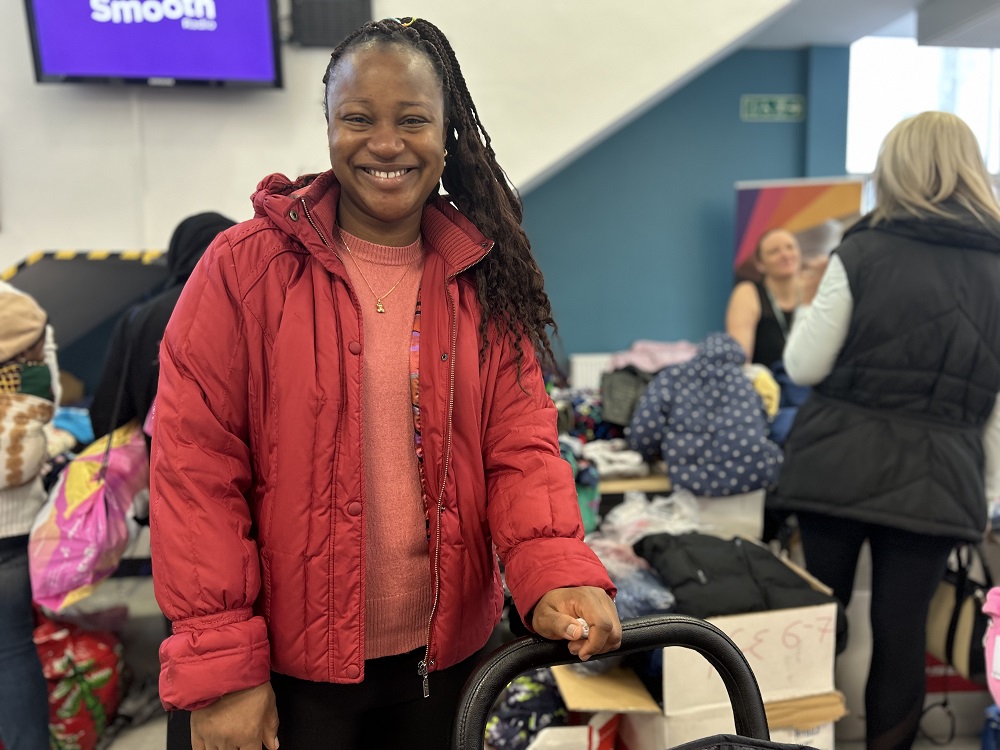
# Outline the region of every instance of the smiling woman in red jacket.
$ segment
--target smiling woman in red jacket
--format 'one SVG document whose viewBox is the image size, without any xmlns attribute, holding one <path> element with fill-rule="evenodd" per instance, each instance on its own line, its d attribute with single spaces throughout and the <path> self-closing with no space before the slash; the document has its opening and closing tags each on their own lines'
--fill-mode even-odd
<svg viewBox="0 0 1000 750">
<path fill-rule="evenodd" d="M 190 710 L 194 748 L 293 748 L 446 747 L 459 690 L 501 614 L 502 594 L 497 555 L 525 623 L 547 638 L 564 639 L 581 659 L 618 647 L 621 633 L 606 572 L 584 542 L 571 469 L 559 456 L 555 409 L 545 391 L 538 358 L 552 358 L 546 328 L 554 324 L 541 276 L 520 223 L 521 207 L 498 164 L 447 39 L 426 20 L 394 19 L 366 24 L 335 49 L 325 77 L 331 171 L 293 181 L 277 174 L 263 180 L 254 198 L 255 217 L 219 235 L 188 282 L 163 339 L 151 478 L 155 593 L 174 630 L 161 649 L 161 698 L 169 708 Z"/>
</svg>

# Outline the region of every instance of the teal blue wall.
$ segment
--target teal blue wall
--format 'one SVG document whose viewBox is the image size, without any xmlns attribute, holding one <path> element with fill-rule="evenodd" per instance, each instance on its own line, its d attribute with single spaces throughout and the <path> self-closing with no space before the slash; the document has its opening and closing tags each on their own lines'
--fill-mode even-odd
<svg viewBox="0 0 1000 750">
<path fill-rule="evenodd" d="M 813 47 L 808 50 L 808 79 L 807 90 L 812 93 L 807 100 L 806 147 L 804 177 L 820 177 L 844 174 L 846 169 L 846 137 L 850 47 Z"/>
<path fill-rule="evenodd" d="M 725 59 L 523 197 L 524 223 L 545 278 L 566 353 L 625 350 L 635 338 L 698 340 L 723 326 L 724 308 L 731 288 L 736 181 L 844 174 L 847 95 L 847 48 L 817 48 L 798 50 L 742 50 Z M 807 98 L 807 117 L 804 123 L 743 123 L 739 116 L 740 95 L 745 94 L 804 94 Z"/>
</svg>

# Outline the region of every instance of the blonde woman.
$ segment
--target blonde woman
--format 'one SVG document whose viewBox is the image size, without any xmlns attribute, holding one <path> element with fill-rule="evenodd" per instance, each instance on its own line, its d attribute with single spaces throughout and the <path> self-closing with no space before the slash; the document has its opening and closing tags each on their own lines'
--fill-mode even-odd
<svg viewBox="0 0 1000 750">
<path fill-rule="evenodd" d="M 784 362 L 793 380 L 815 388 L 799 412 L 786 444 L 786 461 L 769 506 L 798 514 L 807 567 L 846 604 L 850 601 L 858 553 L 865 538 L 871 544 L 873 656 L 865 695 L 868 748 L 909 748 L 916 733 L 924 697 L 924 630 L 929 602 L 955 541 L 981 539 L 987 522 L 987 498 L 1000 492 L 1000 417 L 996 406 L 1000 380 L 1000 211 L 974 135 L 963 121 L 950 114 L 929 111 L 899 123 L 884 140 L 874 175 L 877 208 L 849 230 L 833 255 L 812 306 L 802 310 L 785 350 Z"/>
</svg>

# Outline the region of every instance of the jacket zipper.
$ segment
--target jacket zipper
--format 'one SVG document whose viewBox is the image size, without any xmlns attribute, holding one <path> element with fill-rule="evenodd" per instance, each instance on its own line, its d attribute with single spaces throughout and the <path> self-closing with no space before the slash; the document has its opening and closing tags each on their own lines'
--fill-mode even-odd
<svg viewBox="0 0 1000 750">
<path fill-rule="evenodd" d="M 339 256 L 336 251 L 327 240 L 312 218 L 306 202 L 304 198 L 298 198 L 301 204 L 306 217 L 309 223 L 320 238 L 324 245 L 339 258 Z"/>
<path fill-rule="evenodd" d="M 449 285 L 457 276 L 483 259 L 485 254 L 474 262 L 446 278 L 446 289 L 452 311 L 452 338 L 451 345 L 448 413 L 446 426 L 444 467 L 441 485 L 437 503 L 436 533 L 433 571 L 434 579 L 434 593 L 431 612 L 428 620 L 427 635 L 424 659 L 418 663 L 418 675 L 422 678 L 423 698 L 429 698 L 429 672 L 434 663 L 429 659 L 433 624 L 440 597 L 440 566 L 441 530 L 441 518 L 443 511 L 443 501 L 450 465 L 450 458 L 455 388 L 455 362 L 457 347 L 457 306 Z M 487 248 L 487 252 L 493 248 L 491 243 Z"/>
<path fill-rule="evenodd" d="M 457 310 L 453 296 L 448 285 L 452 279 L 446 280 L 446 288 L 452 311 L 452 331 L 451 344 L 448 413 L 446 426 L 444 467 L 440 491 L 437 501 L 436 532 L 434 558 L 434 593 L 431 612 L 428 620 L 426 646 L 424 659 L 418 663 L 418 675 L 422 678 L 423 698 L 429 698 L 429 667 L 434 665 L 429 659 L 432 627 L 440 597 L 440 560 L 441 538 L 441 518 L 443 510 L 443 501 L 450 465 L 450 460 L 455 382 L 455 358 L 457 346 Z"/>
</svg>

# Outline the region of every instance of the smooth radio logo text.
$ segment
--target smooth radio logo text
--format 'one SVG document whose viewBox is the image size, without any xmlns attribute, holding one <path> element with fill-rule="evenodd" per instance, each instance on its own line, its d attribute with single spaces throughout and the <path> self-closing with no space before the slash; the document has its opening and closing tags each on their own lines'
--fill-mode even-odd
<svg viewBox="0 0 1000 750">
<path fill-rule="evenodd" d="M 116 24 L 157 23 L 163 21 L 180 21 L 182 28 L 189 30 L 206 31 L 213 31 L 217 28 L 215 0 L 90 0 L 91 17 L 95 22 Z"/>
</svg>

